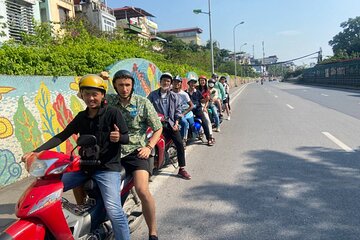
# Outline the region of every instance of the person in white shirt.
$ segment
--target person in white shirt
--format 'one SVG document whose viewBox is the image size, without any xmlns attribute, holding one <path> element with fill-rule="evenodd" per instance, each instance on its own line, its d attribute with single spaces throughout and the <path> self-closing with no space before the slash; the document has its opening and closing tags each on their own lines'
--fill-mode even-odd
<svg viewBox="0 0 360 240">
<path fill-rule="evenodd" d="M 192 111 L 194 107 L 194 105 L 190 99 L 189 95 L 184 91 L 182 89 L 182 79 L 180 76 L 176 76 L 173 80 L 173 82 L 172 91 L 178 94 L 181 100 L 180 105 L 182 113 L 182 117 L 180 123 L 181 128 L 180 131 L 183 141 L 184 148 L 186 145 L 188 138 L 188 131 L 190 127 L 193 128 L 195 123 L 194 120 L 194 115 Z"/>
</svg>

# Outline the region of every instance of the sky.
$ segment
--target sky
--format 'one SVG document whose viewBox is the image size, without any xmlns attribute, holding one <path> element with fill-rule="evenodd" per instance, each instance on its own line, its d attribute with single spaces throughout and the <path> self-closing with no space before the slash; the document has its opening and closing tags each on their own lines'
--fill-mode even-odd
<svg viewBox="0 0 360 240">
<path fill-rule="evenodd" d="M 340 24 L 351 18 L 360 17 L 360 0 L 211 0 L 212 34 L 213 41 L 219 42 L 221 48 L 233 51 L 234 47 L 233 32 L 234 26 L 242 21 L 246 22 L 235 29 L 236 42 L 236 51 L 240 50 L 240 46 L 246 43 L 241 50 L 253 55 L 253 45 L 255 58 L 263 58 L 262 42 L 264 42 L 264 48 L 265 56 L 276 55 L 282 61 L 293 59 L 316 52 L 322 47 L 324 57 L 333 55 L 332 49 L 328 42 L 338 33 L 342 31 Z M 200 9 L 208 13 L 208 0 L 106 0 L 108 5 L 113 8 L 128 6 L 139 7 L 155 16 L 152 20 L 158 24 L 159 31 L 185 28 L 200 27 L 203 31 L 201 37 L 203 43 L 209 40 L 209 17 L 205 14 L 194 14 L 192 9 Z M 308 64 L 315 61 L 314 56 L 296 61 L 296 65 Z"/>
</svg>

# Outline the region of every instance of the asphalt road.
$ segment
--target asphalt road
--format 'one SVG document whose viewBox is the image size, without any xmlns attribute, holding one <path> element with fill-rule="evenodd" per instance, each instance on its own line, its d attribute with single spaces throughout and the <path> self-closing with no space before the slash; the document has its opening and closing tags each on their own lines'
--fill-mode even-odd
<svg viewBox="0 0 360 240">
<path fill-rule="evenodd" d="M 359 239 L 360 233 L 360 180 L 359 147 L 360 141 L 359 100 L 360 92 L 353 92 L 274 82 L 267 82 L 263 85 L 254 83 L 247 86 L 232 104 L 233 112 L 231 121 L 225 121 L 222 125 L 221 132 L 215 135 L 217 143 L 212 147 L 196 145 L 187 150 L 187 169 L 192 175 L 192 180 L 188 181 L 175 177 L 173 168 L 168 169 L 155 179 L 151 186 L 157 205 L 157 219 L 160 239 L 192 239 L 244 239 L 248 240 L 281 239 L 309 239 L 346 240 Z M 147 238 L 147 229 L 145 223 L 131 236 L 134 240 Z"/>
</svg>

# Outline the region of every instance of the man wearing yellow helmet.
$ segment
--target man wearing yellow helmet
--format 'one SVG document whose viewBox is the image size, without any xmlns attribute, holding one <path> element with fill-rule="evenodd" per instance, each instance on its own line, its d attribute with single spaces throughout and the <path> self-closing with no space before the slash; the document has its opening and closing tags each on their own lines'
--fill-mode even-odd
<svg viewBox="0 0 360 240">
<path fill-rule="evenodd" d="M 64 191 L 80 186 L 90 178 L 94 179 L 99 187 L 106 210 L 113 227 L 114 234 L 116 240 L 130 239 L 128 221 L 121 206 L 120 188 L 121 180 L 121 175 L 118 173 L 121 171 L 120 154 L 121 144 L 126 144 L 129 142 L 128 129 L 121 112 L 115 107 L 107 106 L 104 102 L 107 85 L 105 81 L 98 75 L 90 74 L 81 78 L 79 85 L 79 92 L 81 97 L 87 106 L 86 110 L 79 112 L 63 131 L 53 137 L 34 151 L 26 154 L 23 157 L 24 162 L 31 155 L 41 151 L 53 148 L 65 141 L 73 134 L 90 134 L 96 136 L 100 151 L 98 164 L 94 166 L 94 160 L 90 164 L 86 164 L 86 160 L 82 159 L 81 167 L 83 171 L 65 173 L 62 178 L 64 185 Z"/>
</svg>

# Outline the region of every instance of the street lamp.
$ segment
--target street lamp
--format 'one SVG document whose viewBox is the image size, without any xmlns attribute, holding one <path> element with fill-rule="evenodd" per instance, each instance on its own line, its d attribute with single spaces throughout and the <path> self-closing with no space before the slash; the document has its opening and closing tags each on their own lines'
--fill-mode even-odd
<svg viewBox="0 0 360 240">
<path fill-rule="evenodd" d="M 212 1 L 208 0 L 208 12 L 204 12 L 200 9 L 195 9 L 194 8 L 193 13 L 197 14 L 204 13 L 202 14 L 207 14 L 209 17 L 209 28 L 210 38 L 211 56 L 211 63 L 212 73 L 214 73 L 214 53 L 213 49 L 212 32 L 211 15 L 211 2 Z"/>
<path fill-rule="evenodd" d="M 240 79 L 243 74 L 243 68 L 241 65 L 240 71 Z M 245 43 L 241 45 L 240 48 L 240 55 L 241 53 L 241 48 L 246 45 L 248 44 L 246 43 Z M 239 63 L 241 64 L 241 62 Z"/>
<path fill-rule="evenodd" d="M 237 87 L 237 75 L 236 60 L 236 44 L 235 31 L 236 27 L 240 25 L 246 23 L 243 21 L 239 23 L 234 26 L 233 30 L 233 34 L 234 50 L 234 63 L 235 79 L 235 87 Z"/>
</svg>

